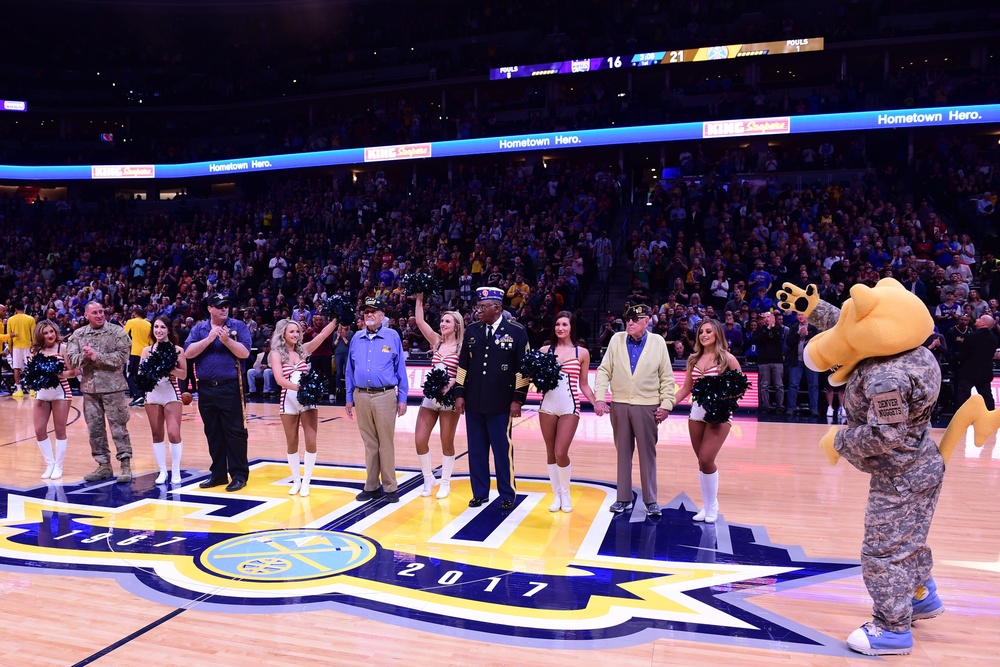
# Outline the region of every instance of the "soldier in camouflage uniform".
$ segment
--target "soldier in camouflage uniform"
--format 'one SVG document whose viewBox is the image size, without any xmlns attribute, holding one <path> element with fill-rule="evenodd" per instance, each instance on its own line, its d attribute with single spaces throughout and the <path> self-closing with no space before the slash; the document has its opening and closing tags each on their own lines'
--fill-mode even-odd
<svg viewBox="0 0 1000 667">
<path fill-rule="evenodd" d="M 941 369 L 930 351 L 919 344 L 910 350 L 842 361 L 845 365 L 856 362 L 853 368 L 844 368 L 847 378 L 843 397 L 847 426 L 830 433 L 823 440 L 857 469 L 871 475 L 861 556 L 863 577 L 873 601 L 873 620 L 851 634 L 847 642 L 851 649 L 871 655 L 908 654 L 912 648 L 911 621 L 935 617 L 944 611 L 931 575 L 932 557 L 927 539 L 946 467 L 937 445 L 930 437 L 931 414 L 938 397 L 941 380 Z M 822 331 L 832 330 L 841 318 L 862 321 L 855 304 L 845 305 L 843 311 L 816 298 L 814 285 L 803 291 L 786 283 L 784 292 L 778 293 L 782 309 L 808 312 L 808 322 Z M 899 321 L 899 326 L 920 329 L 921 318 L 917 314 Z M 848 334 L 859 335 L 865 326 L 842 323 Z M 874 301 L 877 308 L 883 299 L 899 299 L 895 292 Z M 844 349 L 856 349 L 848 342 Z M 928 316 L 928 328 L 934 328 Z M 810 358 L 806 365 L 816 365 Z"/>
<path fill-rule="evenodd" d="M 99 465 L 96 470 L 84 476 L 85 481 L 95 481 L 111 478 L 114 474 L 110 461 L 110 453 L 105 422 L 106 417 L 122 468 L 117 480 L 120 484 L 132 482 L 131 464 L 132 448 L 126 425 L 130 416 L 126 396 L 127 384 L 123 372 L 131 347 L 131 340 L 122 327 L 106 322 L 103 307 L 99 302 L 91 302 L 86 306 L 85 314 L 88 324 L 76 330 L 68 340 L 68 357 L 73 367 L 82 369 L 81 387 L 84 399 L 83 410 L 89 433 L 92 455 Z"/>
</svg>

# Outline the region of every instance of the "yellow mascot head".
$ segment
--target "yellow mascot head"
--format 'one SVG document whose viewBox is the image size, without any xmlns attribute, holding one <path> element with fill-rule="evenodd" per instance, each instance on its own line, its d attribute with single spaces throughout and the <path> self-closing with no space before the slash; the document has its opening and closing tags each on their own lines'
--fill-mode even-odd
<svg viewBox="0 0 1000 667">
<path fill-rule="evenodd" d="M 836 386 L 843 385 L 859 362 L 867 358 L 891 356 L 917 348 L 930 336 L 934 328 L 933 319 L 924 303 L 895 279 L 886 278 L 879 281 L 874 288 L 861 284 L 854 285 L 850 291 L 851 297 L 844 302 L 839 318 L 835 326 L 818 334 L 807 343 L 803 356 L 806 366 L 815 371 L 835 370 L 829 378 L 829 383 Z"/>
</svg>

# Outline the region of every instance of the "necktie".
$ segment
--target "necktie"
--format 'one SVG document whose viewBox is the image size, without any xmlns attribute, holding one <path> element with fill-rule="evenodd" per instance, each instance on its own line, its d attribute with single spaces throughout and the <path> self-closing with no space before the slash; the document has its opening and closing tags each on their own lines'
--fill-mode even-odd
<svg viewBox="0 0 1000 667">
<path fill-rule="evenodd" d="M 488 339 L 493 337 L 493 332 L 494 326 L 492 325 L 488 325 L 487 328 L 487 337 Z"/>
</svg>

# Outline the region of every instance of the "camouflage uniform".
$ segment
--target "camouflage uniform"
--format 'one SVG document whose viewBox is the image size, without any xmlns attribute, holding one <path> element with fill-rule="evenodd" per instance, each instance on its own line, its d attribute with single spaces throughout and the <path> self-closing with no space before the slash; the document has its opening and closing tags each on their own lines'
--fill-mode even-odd
<svg viewBox="0 0 1000 667">
<path fill-rule="evenodd" d="M 81 389 L 84 397 L 83 410 L 89 433 L 92 455 L 99 464 L 110 464 L 110 453 L 105 422 L 106 417 L 116 448 L 116 458 L 120 461 L 131 459 L 132 447 L 126 425 L 130 415 L 126 395 L 127 385 L 123 370 L 130 354 L 131 340 L 122 327 L 106 322 L 100 329 L 94 329 L 88 324 L 76 330 L 68 340 L 68 357 L 73 367 L 82 369 Z M 97 361 L 91 361 L 84 353 L 84 343 L 88 343 L 97 354 Z"/>
<path fill-rule="evenodd" d="M 876 625 L 891 632 L 909 631 L 913 593 L 931 577 L 932 555 L 926 541 L 941 487 L 945 467 L 937 445 L 930 437 L 931 412 L 937 400 L 941 381 L 940 368 L 929 349 L 919 347 L 894 356 L 865 359 L 858 364 L 845 385 L 844 402 L 847 426 L 836 433 L 835 446 L 838 453 L 856 468 L 871 475 L 862 552 L 863 577 L 874 603 L 873 614 Z M 809 322 L 821 330 L 832 328 L 840 316 L 840 310 L 821 300 L 809 317 Z"/>
</svg>

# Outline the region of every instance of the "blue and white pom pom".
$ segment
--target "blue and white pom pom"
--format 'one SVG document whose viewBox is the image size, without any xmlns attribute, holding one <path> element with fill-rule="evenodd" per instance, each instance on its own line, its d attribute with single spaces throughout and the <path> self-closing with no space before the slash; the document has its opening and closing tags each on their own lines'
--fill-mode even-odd
<svg viewBox="0 0 1000 667">
<path fill-rule="evenodd" d="M 59 375 L 66 370 L 62 360 L 55 357 L 42 354 L 35 354 L 27 361 L 23 370 L 22 381 L 22 386 L 30 391 L 59 387 L 60 383 Z"/>
<path fill-rule="evenodd" d="M 453 390 L 445 393 L 445 389 L 451 381 L 451 379 L 446 369 L 442 367 L 436 367 L 425 375 L 423 387 L 423 395 L 438 402 L 443 407 L 453 407 L 455 403 L 455 398 Z"/>
<path fill-rule="evenodd" d="M 554 389 L 560 384 L 561 364 L 555 354 L 543 353 L 538 350 L 531 350 L 524 357 L 520 371 L 523 377 L 530 378 L 535 387 L 543 393 Z"/>
<path fill-rule="evenodd" d="M 354 319 L 355 307 L 350 302 L 341 295 L 335 294 L 325 299 L 321 310 L 322 314 L 331 319 L 337 319 L 339 324 L 350 324 Z"/>
<path fill-rule="evenodd" d="M 405 295 L 409 296 L 422 293 L 426 296 L 439 294 L 441 290 L 440 283 L 430 274 L 417 272 L 404 275 L 400 282 L 403 287 Z"/>
<path fill-rule="evenodd" d="M 292 382 L 298 384 L 299 388 L 297 394 L 297 399 L 300 405 L 312 407 L 318 405 L 322 399 L 325 392 L 323 384 L 323 379 L 318 372 L 312 370 L 300 375 L 297 380 L 291 379 Z"/>
<path fill-rule="evenodd" d="M 710 423 L 723 423 L 727 421 L 738 406 L 739 400 L 743 397 L 750 385 L 746 375 L 735 369 L 729 369 L 716 376 L 703 376 L 695 381 L 692 391 L 692 398 L 706 411 L 705 422 Z"/>
<path fill-rule="evenodd" d="M 144 394 L 152 390 L 161 379 L 169 376 L 176 366 L 178 358 L 178 354 L 174 345 L 165 340 L 155 344 L 148 357 L 140 362 L 139 368 L 135 380 L 137 389 Z"/>
</svg>

